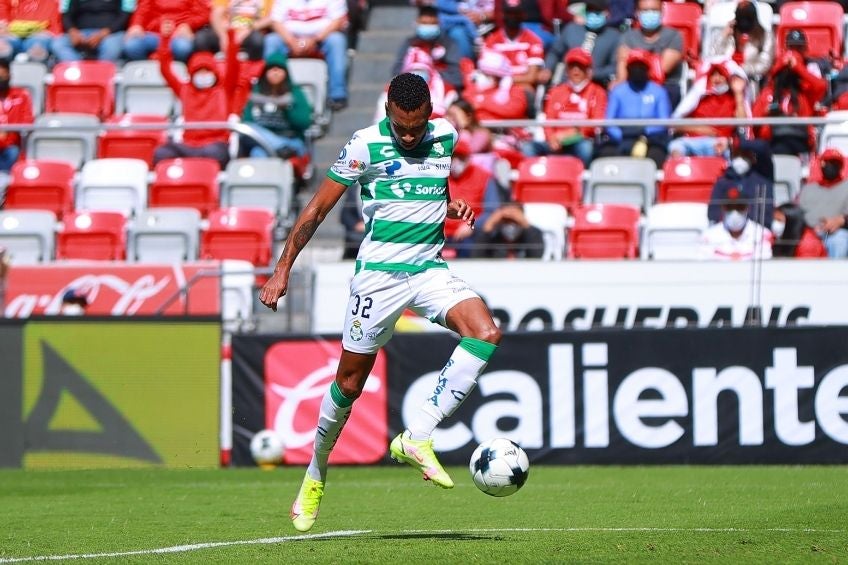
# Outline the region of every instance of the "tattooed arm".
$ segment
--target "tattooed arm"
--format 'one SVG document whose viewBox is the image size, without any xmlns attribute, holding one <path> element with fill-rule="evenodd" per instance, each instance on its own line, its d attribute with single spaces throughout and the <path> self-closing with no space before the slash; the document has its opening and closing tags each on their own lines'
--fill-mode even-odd
<svg viewBox="0 0 848 565">
<path fill-rule="evenodd" d="M 275 311 L 278 299 L 286 294 L 289 274 L 293 264 L 302 249 L 306 246 L 323 220 L 345 192 L 346 186 L 330 178 L 325 178 L 319 189 L 297 218 L 287 239 L 283 250 L 272 275 L 260 291 L 260 299 L 263 304 Z"/>
</svg>

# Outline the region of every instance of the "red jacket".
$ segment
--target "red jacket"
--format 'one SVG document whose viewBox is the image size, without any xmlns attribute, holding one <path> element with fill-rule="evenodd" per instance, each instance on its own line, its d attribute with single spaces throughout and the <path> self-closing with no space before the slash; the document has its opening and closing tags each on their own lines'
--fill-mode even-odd
<svg viewBox="0 0 848 565">
<path fill-rule="evenodd" d="M 487 187 L 492 175 L 481 167 L 469 162 L 466 168 L 460 176 L 456 178 L 449 176 L 448 181 L 448 188 L 452 200 L 463 199 L 471 206 L 476 218 L 480 218 L 484 210 L 484 199 Z M 459 220 L 447 219 L 444 230 L 446 237 L 452 237 L 463 222 Z"/>
<path fill-rule="evenodd" d="M 229 115 L 237 111 L 233 106 L 240 80 L 240 72 L 237 56 L 239 45 L 231 38 L 228 44 L 224 74 L 216 63 L 213 53 L 199 52 L 192 55 L 188 63 L 189 76 L 200 69 L 211 69 L 217 76 L 217 83 L 210 88 L 199 89 L 194 86 L 189 78 L 189 82 L 184 82 L 171 71 L 172 56 L 168 39 L 161 42 L 159 52 L 160 70 L 166 82 L 178 97 L 181 102 L 185 122 L 227 121 Z M 182 141 L 188 145 L 197 146 L 218 142 L 229 142 L 229 129 L 211 130 L 186 129 Z"/>
<path fill-rule="evenodd" d="M 210 19 L 211 7 L 208 0 L 139 0 L 137 7 L 130 22 L 130 25 L 139 25 L 149 32 L 159 33 L 163 21 L 172 21 L 175 26 L 185 23 L 195 31 L 208 24 Z"/>
<path fill-rule="evenodd" d="M 62 34 L 62 28 L 58 1 L 28 0 L 0 0 L 0 21 L 12 22 L 17 20 L 22 21 L 36 21 L 45 23 L 45 29 L 55 34 Z"/>
<path fill-rule="evenodd" d="M 581 92 L 575 92 L 572 86 L 568 83 L 563 83 L 552 88 L 549 92 L 545 102 L 544 110 L 546 118 L 554 120 L 581 119 L 604 119 L 607 105 L 607 91 L 596 83 L 590 81 Z M 565 130 L 569 130 L 574 128 L 561 127 L 557 128 L 545 128 L 546 139 L 550 140 L 560 134 Z M 591 139 L 595 134 L 595 128 L 585 127 L 580 130 L 584 137 Z"/>
<path fill-rule="evenodd" d="M 778 100 L 775 95 L 773 83 L 769 83 L 760 93 L 754 103 L 752 110 L 753 117 L 769 117 L 769 106 L 776 102 L 780 110 L 779 116 L 810 117 L 814 116 L 814 109 L 806 96 L 798 96 L 796 102 L 797 107 L 793 107 L 788 96 L 783 96 Z M 755 137 L 768 140 L 772 140 L 772 126 L 755 126 Z M 816 141 L 816 134 L 814 126 L 807 126 L 808 148 L 814 148 Z"/>
<path fill-rule="evenodd" d="M 33 124 L 33 114 L 31 98 L 27 90 L 22 88 L 12 87 L 5 98 L 0 98 L 0 124 Z M 0 137 L 0 148 L 5 148 L 11 146 L 20 144 L 21 136 L 19 132 L 15 132 L 9 131 Z"/>
<path fill-rule="evenodd" d="M 507 90 L 503 90 L 497 87 L 482 91 L 473 82 L 464 90 L 463 97 L 471 103 L 479 120 L 520 119 L 527 118 L 528 101 L 523 88 L 517 85 L 513 85 Z"/>
<path fill-rule="evenodd" d="M 560 19 L 562 23 L 566 23 L 572 20 L 572 15 L 567 11 L 568 0 L 535 0 L 542 15 L 542 22 L 548 31 L 553 31 L 553 20 Z M 496 0 L 494 14 L 494 19 L 499 27 L 503 26 L 503 15 L 505 0 Z"/>
</svg>

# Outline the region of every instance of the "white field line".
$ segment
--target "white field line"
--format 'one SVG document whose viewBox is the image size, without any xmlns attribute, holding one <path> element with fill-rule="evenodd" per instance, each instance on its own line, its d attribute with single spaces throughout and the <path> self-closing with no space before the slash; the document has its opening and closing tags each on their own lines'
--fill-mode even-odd
<svg viewBox="0 0 848 565">
<path fill-rule="evenodd" d="M 711 528 L 637 527 L 568 527 L 566 528 L 500 528 L 442 529 L 380 530 L 347 530 L 257 539 L 199 543 L 142 550 L 79 554 L 53 555 L 7 558 L 0 557 L 0 564 L 42 561 L 74 560 L 179 553 L 214 548 L 247 545 L 269 545 L 295 541 L 348 537 L 371 534 L 375 535 L 386 534 L 452 534 L 485 533 L 582 532 L 612 533 L 621 532 L 638 532 L 661 533 L 665 532 L 714 533 L 745 533 L 768 532 L 799 533 L 848 533 L 848 530 L 804 528 Z"/>
</svg>

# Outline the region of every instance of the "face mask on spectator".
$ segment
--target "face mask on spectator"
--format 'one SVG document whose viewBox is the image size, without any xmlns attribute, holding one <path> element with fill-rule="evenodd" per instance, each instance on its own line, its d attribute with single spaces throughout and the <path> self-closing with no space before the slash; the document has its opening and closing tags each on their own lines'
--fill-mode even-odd
<svg viewBox="0 0 848 565">
<path fill-rule="evenodd" d="M 195 87 L 199 89 L 204 89 L 212 87 L 216 82 L 216 77 L 214 73 L 210 71 L 198 71 L 192 75 L 192 82 Z"/>
<path fill-rule="evenodd" d="M 744 176 L 750 171 L 751 167 L 750 162 L 746 159 L 742 157 L 734 157 L 731 162 L 731 166 L 736 173 L 740 176 Z"/>
<path fill-rule="evenodd" d="M 729 86 L 727 83 L 724 83 L 714 86 L 712 90 L 714 94 L 721 95 L 726 94 L 729 90 Z"/>
<path fill-rule="evenodd" d="M 586 12 L 586 28 L 592 31 L 597 31 L 603 28 L 606 24 L 606 14 L 603 12 Z"/>
<path fill-rule="evenodd" d="M 775 219 L 771 225 L 771 230 L 773 234 L 776 238 L 780 238 L 783 234 L 785 229 L 785 222 Z"/>
<path fill-rule="evenodd" d="M 658 10 L 647 10 L 639 12 L 639 19 L 640 27 L 646 31 L 653 31 L 659 28 L 661 24 L 661 12 Z"/>
<path fill-rule="evenodd" d="M 839 178 L 841 170 L 840 164 L 830 161 L 825 161 L 821 168 L 823 179 L 830 181 L 833 181 Z"/>
<path fill-rule="evenodd" d="M 416 28 L 416 35 L 421 39 L 427 41 L 431 41 L 436 39 L 440 34 L 440 29 L 438 24 L 418 24 Z"/>
<path fill-rule="evenodd" d="M 739 232 L 743 230 L 747 222 L 747 214 L 737 210 L 730 210 L 725 212 L 723 223 L 726 228 L 727 229 L 732 232 Z"/>
</svg>

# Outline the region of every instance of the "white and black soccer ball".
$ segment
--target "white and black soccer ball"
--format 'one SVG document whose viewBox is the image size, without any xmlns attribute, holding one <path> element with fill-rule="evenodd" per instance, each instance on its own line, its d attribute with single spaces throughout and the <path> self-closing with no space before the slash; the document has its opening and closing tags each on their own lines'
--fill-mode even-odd
<svg viewBox="0 0 848 565">
<path fill-rule="evenodd" d="M 252 438 L 250 444 L 250 451 L 253 458 L 257 465 L 263 468 L 273 468 L 282 464 L 285 448 L 283 441 L 275 431 L 270 429 L 265 429 L 256 433 Z"/>
<path fill-rule="evenodd" d="M 476 448 L 471 457 L 469 468 L 475 485 L 484 493 L 492 496 L 501 497 L 508 496 L 518 491 L 525 483 L 529 475 L 529 460 L 524 450 L 517 443 L 505 438 L 495 438 L 483 442 Z"/>
</svg>

